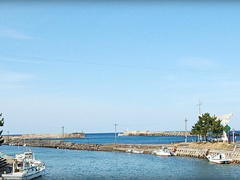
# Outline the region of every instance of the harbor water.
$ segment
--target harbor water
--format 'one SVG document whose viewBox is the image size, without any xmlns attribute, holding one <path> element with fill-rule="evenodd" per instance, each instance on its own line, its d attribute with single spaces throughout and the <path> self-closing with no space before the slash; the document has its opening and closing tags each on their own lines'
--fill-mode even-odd
<svg viewBox="0 0 240 180">
<path fill-rule="evenodd" d="M 62 149 L 46 148 L 32 147 L 33 150 L 36 155 L 36 158 L 42 160 L 46 165 L 46 172 L 44 176 L 37 179 L 56 180 L 71 179 L 76 180 L 80 179 L 87 180 L 95 179 L 98 180 L 134 180 L 138 179 L 140 180 L 171 179 L 201 180 L 216 179 L 220 180 L 223 179 L 233 179 L 235 180 L 240 179 L 240 164 L 234 164 L 222 165 L 209 163 L 207 159 L 201 159 L 185 157 L 180 157 L 176 156 L 172 157 L 160 157 L 149 154 L 135 154 L 116 152 L 88 151 L 70 150 Z M 88 141 L 91 143 L 101 143 L 105 144 L 114 142 L 114 135 L 102 135 L 92 134 L 89 136 L 87 135 L 85 139 L 76 139 L 73 141 L 85 143 Z M 123 142 L 126 143 L 127 139 L 132 143 L 133 139 L 135 138 L 134 142 L 138 142 L 135 144 L 145 144 L 142 142 L 151 142 L 157 144 L 156 141 L 160 144 L 164 142 L 171 142 L 173 137 L 163 137 L 159 139 L 159 137 L 121 137 Z M 1 151 L 13 157 L 17 153 L 21 153 L 26 150 L 26 147 L 10 146 L 4 145 L 0 147 Z M 120 141 L 120 137 L 118 137 L 117 141 Z"/>
<path fill-rule="evenodd" d="M 179 142 L 183 142 L 185 141 L 185 137 L 183 136 L 116 136 L 116 142 L 120 144 L 169 144 Z M 78 138 L 68 139 L 64 139 L 64 141 L 72 142 L 82 144 L 88 143 L 95 144 L 100 144 L 115 143 L 115 134 L 113 133 L 87 133 L 89 134 L 85 134 L 85 138 Z M 194 136 L 188 136 L 187 139 L 188 142 L 196 141 L 198 137 Z M 236 137 L 236 139 L 237 141 L 239 137 Z M 236 131 L 239 133 L 240 133 L 240 131 Z"/>
<path fill-rule="evenodd" d="M 185 141 L 185 137 L 183 136 L 116 136 L 116 142 L 122 144 L 168 144 L 176 142 L 183 142 Z M 63 140 L 70 142 L 78 143 L 81 144 L 85 143 L 98 144 L 102 144 L 115 143 L 115 134 L 113 133 L 88 133 L 90 134 L 85 134 L 85 138 L 65 139 Z M 188 137 L 188 141 L 192 141 L 195 140 L 195 137 Z"/>
</svg>

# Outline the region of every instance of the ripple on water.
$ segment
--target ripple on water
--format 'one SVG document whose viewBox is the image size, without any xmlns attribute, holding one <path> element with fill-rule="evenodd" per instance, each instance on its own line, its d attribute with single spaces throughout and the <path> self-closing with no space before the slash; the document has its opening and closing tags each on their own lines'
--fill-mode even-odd
<svg viewBox="0 0 240 180">
<path fill-rule="evenodd" d="M 46 163 L 46 176 L 37 179 L 55 180 L 70 179 L 76 180 L 80 179 L 85 180 L 99 179 L 110 180 L 135 180 L 178 179 L 183 179 L 190 180 L 194 179 L 198 180 L 207 179 L 216 179 L 220 180 L 225 179 L 240 179 L 240 165 L 237 164 L 225 165 L 210 164 L 206 159 L 201 159 L 182 157 L 159 157 L 148 154 L 133 154 L 109 152 L 87 151 L 81 151 L 44 148 L 34 148 L 37 157 Z M 14 154 L 18 152 L 17 147 L 7 146 L 1 146 L 2 151 L 8 154 Z"/>
</svg>

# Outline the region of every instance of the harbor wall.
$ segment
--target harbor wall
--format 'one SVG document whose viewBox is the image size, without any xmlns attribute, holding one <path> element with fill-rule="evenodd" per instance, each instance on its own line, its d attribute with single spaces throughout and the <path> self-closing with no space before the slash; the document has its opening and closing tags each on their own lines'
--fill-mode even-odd
<svg viewBox="0 0 240 180">
<path fill-rule="evenodd" d="M 90 143 L 84 144 L 78 144 L 70 142 L 66 142 L 58 140 L 24 140 L 26 141 L 20 140 L 12 140 L 10 141 L 5 141 L 4 144 L 7 145 L 16 145 L 23 146 L 24 144 L 28 146 L 39 147 L 44 147 L 60 149 L 82 150 L 97 151 L 106 151 L 125 152 L 128 150 L 133 149 L 141 151 L 144 151 L 144 154 L 152 154 L 152 152 L 157 150 L 163 146 L 167 146 L 170 151 L 171 151 L 175 148 L 177 148 L 176 154 L 177 156 L 181 156 L 199 158 L 206 158 L 207 155 L 215 155 L 218 153 L 225 153 L 226 157 L 229 158 L 233 159 L 234 163 L 236 163 L 240 164 L 240 151 L 237 147 L 234 151 L 230 149 L 225 149 L 205 148 L 207 147 L 202 148 L 201 146 L 197 148 L 188 147 L 189 143 L 184 143 L 176 145 L 177 144 L 159 144 L 155 145 L 129 144 L 89 144 Z"/>
<path fill-rule="evenodd" d="M 8 136 L 3 136 L 4 139 L 7 140 L 22 139 L 20 140 L 33 139 L 55 139 L 72 138 L 85 138 L 85 133 L 81 132 L 81 133 L 76 132 L 74 133 L 57 134 L 23 134 L 19 136 L 13 136 L 15 135 L 11 136 L 12 135 Z"/>
<path fill-rule="evenodd" d="M 185 136 L 185 132 L 183 131 L 171 131 L 169 132 L 165 131 L 159 132 L 143 131 L 124 131 L 123 133 L 119 133 L 118 136 Z M 186 135 L 188 135 L 189 137 L 190 133 L 189 130 L 188 132 L 187 130 Z"/>
</svg>

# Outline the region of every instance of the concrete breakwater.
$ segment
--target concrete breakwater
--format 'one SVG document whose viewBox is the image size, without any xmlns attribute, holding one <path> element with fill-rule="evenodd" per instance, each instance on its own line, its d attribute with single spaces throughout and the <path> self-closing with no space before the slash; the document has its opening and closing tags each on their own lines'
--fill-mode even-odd
<svg viewBox="0 0 240 180">
<path fill-rule="evenodd" d="M 82 133 L 76 132 L 74 133 L 57 134 L 24 134 L 17 136 L 12 135 L 8 136 L 4 136 L 4 138 L 6 141 L 13 140 L 17 140 L 22 139 L 20 140 L 33 139 L 54 139 L 71 138 L 85 138 L 85 133 L 81 132 Z"/>
<path fill-rule="evenodd" d="M 20 140 L 10 140 L 12 141 L 7 141 L 3 144 L 8 145 L 16 145 L 23 146 L 25 142 L 26 146 L 40 147 L 44 147 L 60 149 L 82 150 L 97 151 L 108 151 L 125 152 L 130 149 L 132 149 L 144 151 L 144 154 L 152 154 L 153 151 L 157 150 L 163 146 L 167 146 L 170 151 L 171 151 L 175 148 L 177 148 L 176 155 L 178 156 L 182 156 L 200 158 L 206 158 L 207 155 L 215 155 L 218 153 L 225 153 L 226 157 L 229 158 L 233 159 L 234 163 L 236 163 L 240 164 L 240 151 L 236 147 L 234 153 L 231 149 L 222 149 L 210 148 L 202 147 L 201 145 L 197 147 L 189 147 L 189 143 L 169 144 L 168 145 L 164 144 L 151 145 L 129 144 L 88 144 L 90 143 L 84 144 L 78 144 L 70 142 L 66 142 L 57 140 L 24 140 L 26 141 Z"/>
<path fill-rule="evenodd" d="M 185 136 L 185 133 L 184 131 L 173 131 L 169 132 L 165 131 L 159 132 L 143 131 L 124 131 L 123 133 L 119 133 L 118 136 Z M 189 130 L 187 133 L 186 131 L 186 135 L 188 135 L 189 137 L 190 133 Z"/>
</svg>

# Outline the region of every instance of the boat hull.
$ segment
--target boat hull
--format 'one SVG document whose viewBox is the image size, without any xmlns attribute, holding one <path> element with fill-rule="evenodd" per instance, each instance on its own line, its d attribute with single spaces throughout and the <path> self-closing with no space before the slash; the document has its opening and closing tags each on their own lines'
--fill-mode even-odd
<svg viewBox="0 0 240 180">
<path fill-rule="evenodd" d="M 5 180 L 29 180 L 42 176 L 44 174 L 44 170 L 39 170 L 41 171 L 29 172 L 28 171 L 28 175 L 26 172 L 19 172 L 7 174 L 2 174 L 2 179 Z"/>
<path fill-rule="evenodd" d="M 2 177 L 3 180 L 28 180 L 36 178 L 43 175 L 44 173 L 44 171 L 38 171 L 36 172 L 27 174 L 25 173 L 17 173 L 3 174 Z"/>
<path fill-rule="evenodd" d="M 212 163 L 219 164 L 229 164 L 233 162 L 230 160 L 208 160 Z"/>
</svg>

